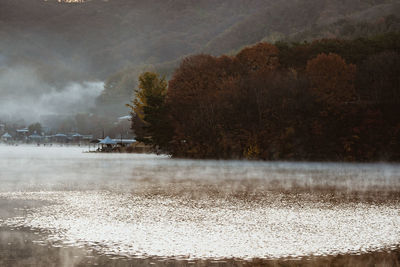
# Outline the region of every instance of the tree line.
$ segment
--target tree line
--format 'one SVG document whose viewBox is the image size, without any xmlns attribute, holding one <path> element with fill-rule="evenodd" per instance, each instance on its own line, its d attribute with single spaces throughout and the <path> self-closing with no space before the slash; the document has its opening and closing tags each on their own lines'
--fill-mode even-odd
<svg viewBox="0 0 400 267">
<path fill-rule="evenodd" d="M 176 157 L 229 159 L 236 158 L 271 160 L 314 160 L 357 161 L 400 160 L 400 34 L 391 33 L 371 38 L 361 38 L 354 40 L 324 39 L 306 43 L 261 43 L 242 49 L 237 55 L 216 57 L 204 54 L 185 57 L 168 82 L 157 74 L 150 72 L 143 73 L 139 79 L 139 87 L 132 105 L 132 127 L 138 139 Z"/>
</svg>

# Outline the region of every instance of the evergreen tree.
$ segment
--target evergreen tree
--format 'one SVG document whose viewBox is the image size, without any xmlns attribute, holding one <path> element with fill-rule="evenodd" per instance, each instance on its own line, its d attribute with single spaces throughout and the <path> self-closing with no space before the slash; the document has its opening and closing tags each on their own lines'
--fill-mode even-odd
<svg viewBox="0 0 400 267">
<path fill-rule="evenodd" d="M 167 83 L 164 77 L 159 77 L 158 74 L 151 72 L 146 72 L 139 76 L 139 89 L 135 91 L 135 98 L 131 104 L 126 105 L 132 109 L 132 129 L 135 132 L 137 140 L 152 145 L 156 148 L 166 151 L 168 147 L 171 136 L 171 129 L 167 115 L 166 97 L 167 89 Z"/>
</svg>

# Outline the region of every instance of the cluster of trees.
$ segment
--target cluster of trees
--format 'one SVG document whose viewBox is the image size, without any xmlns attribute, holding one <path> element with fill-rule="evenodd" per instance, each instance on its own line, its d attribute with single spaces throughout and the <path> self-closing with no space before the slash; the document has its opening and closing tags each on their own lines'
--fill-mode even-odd
<svg viewBox="0 0 400 267">
<path fill-rule="evenodd" d="M 324 40 L 300 44 L 279 43 L 275 45 L 262 43 L 241 50 L 237 55 L 216 57 L 202 54 L 185 58 L 168 84 L 155 73 L 144 73 L 139 80 L 139 89 L 136 93 L 137 99 L 131 107 L 134 115 L 132 126 L 139 138 L 176 157 L 207 158 L 242 158 L 272 160 L 355 160 L 359 161 L 382 160 L 400 160 L 400 34 L 388 34 L 379 37 L 349 41 L 337 40 Z"/>
</svg>

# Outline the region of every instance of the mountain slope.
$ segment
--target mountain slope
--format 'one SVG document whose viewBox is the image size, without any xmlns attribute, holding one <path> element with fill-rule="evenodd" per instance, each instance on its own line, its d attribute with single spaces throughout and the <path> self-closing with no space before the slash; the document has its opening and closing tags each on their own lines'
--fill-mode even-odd
<svg viewBox="0 0 400 267">
<path fill-rule="evenodd" d="M 399 14 L 399 9 L 400 1 L 364 1 L 344 0 L 340 1 L 322 0 L 302 0 L 298 1 L 286 1 L 273 5 L 243 19 L 219 35 L 206 45 L 204 52 L 216 55 L 232 51 L 236 51 L 245 46 L 252 43 L 263 41 L 273 42 L 293 36 L 299 37 L 301 32 L 308 32 L 308 35 L 323 28 L 344 20 L 345 19 L 355 23 L 374 20 L 393 14 Z M 303 40 L 309 39 L 307 35 Z M 340 36 L 330 36 L 333 37 L 342 37 Z"/>
<path fill-rule="evenodd" d="M 106 1 L 94 0 L 78 4 L 59 3 L 55 1 L 31 0 L 1 0 L 0 5 L 0 53 L 4 59 L 2 65 L 20 63 L 41 66 L 42 71 L 48 71 L 47 77 L 58 76 L 59 72 L 66 73 L 66 81 L 74 76 L 78 79 L 104 79 L 112 73 L 124 67 L 163 63 L 173 61 L 189 54 L 203 52 L 215 54 L 227 53 L 243 46 L 263 40 L 272 40 L 336 22 L 344 18 L 354 18 L 361 22 L 364 18 L 375 19 L 381 13 L 388 14 L 399 1 L 344 0 L 340 1 L 328 0 L 223 0 L 219 1 L 205 0 L 110 0 Z"/>
</svg>

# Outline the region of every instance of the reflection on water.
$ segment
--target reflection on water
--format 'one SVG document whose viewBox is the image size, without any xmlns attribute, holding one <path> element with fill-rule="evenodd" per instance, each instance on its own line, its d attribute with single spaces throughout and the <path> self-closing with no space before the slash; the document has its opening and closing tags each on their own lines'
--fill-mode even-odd
<svg viewBox="0 0 400 267">
<path fill-rule="evenodd" d="M 92 248 L 104 255 L 110 254 L 129 257 L 202 258 L 220 259 L 225 258 L 281 258 L 314 255 L 333 255 L 345 253 L 361 253 L 374 250 L 394 248 L 400 244 L 400 214 L 399 210 L 400 166 L 395 164 L 272 163 L 237 161 L 199 161 L 170 159 L 166 156 L 121 154 L 102 154 L 82 153 L 82 148 L 65 148 L 10 147 L 0 146 L 0 199 L 46 204 L 42 206 L 25 207 L 23 214 L 11 216 L 0 216 L 0 225 L 11 227 L 27 227 L 46 231 L 43 241 L 56 245 Z"/>
</svg>

